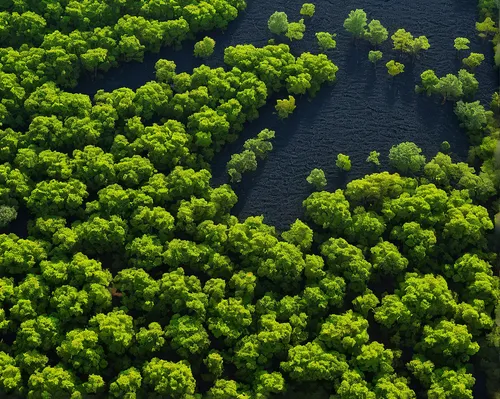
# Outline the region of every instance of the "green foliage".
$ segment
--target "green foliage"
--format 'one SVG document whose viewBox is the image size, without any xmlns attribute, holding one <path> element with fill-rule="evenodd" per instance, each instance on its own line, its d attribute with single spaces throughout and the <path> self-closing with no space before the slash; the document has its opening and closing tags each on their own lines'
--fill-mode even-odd
<svg viewBox="0 0 500 399">
<path fill-rule="evenodd" d="M 462 60 L 462 63 L 466 66 L 471 70 L 473 70 L 479 66 L 481 65 L 485 58 L 483 54 L 479 53 L 475 53 L 473 51 L 470 55 Z"/>
<path fill-rule="evenodd" d="M 375 64 L 383 58 L 383 54 L 381 51 L 375 50 L 370 50 L 368 54 L 368 58 L 371 63 Z"/>
<path fill-rule="evenodd" d="M 157 394 L 174 398 L 188 398 L 195 393 L 195 382 L 190 367 L 184 362 L 178 362 L 176 363 L 163 360 L 154 357 L 151 361 L 146 362 L 142 370 L 144 377 L 144 384 L 151 387 Z"/>
<path fill-rule="evenodd" d="M 316 168 L 311 171 L 311 172 L 307 178 L 306 177 L 307 182 L 315 187 L 315 189 L 319 190 L 327 186 L 327 182 L 324 171 L 321 169 Z"/>
<path fill-rule="evenodd" d="M 352 353 L 357 351 L 365 344 L 369 341 L 369 336 L 367 331 L 368 325 L 368 321 L 361 316 L 355 313 L 350 310 L 344 314 L 340 315 L 330 315 L 322 325 L 318 338 L 329 349 L 343 353 Z"/>
<path fill-rule="evenodd" d="M 454 39 L 454 47 L 457 51 L 461 51 L 468 50 L 469 48 L 470 40 L 466 38 L 460 37 Z"/>
<path fill-rule="evenodd" d="M 274 148 L 270 141 L 275 137 L 275 132 L 268 129 L 265 129 L 259 133 L 255 139 L 249 139 L 243 144 L 244 151 L 243 152 L 232 155 L 230 160 L 226 166 L 228 174 L 230 177 L 231 182 L 241 182 L 242 174 L 249 171 L 255 171 L 257 168 L 257 160 L 262 160 L 266 158 L 268 153 Z"/>
<path fill-rule="evenodd" d="M 213 54 L 215 46 L 215 40 L 209 37 L 205 37 L 200 41 L 196 42 L 194 46 L 194 56 L 196 57 L 203 58 L 207 58 L 209 57 Z"/>
<path fill-rule="evenodd" d="M 325 351 L 320 343 L 310 342 L 305 345 L 298 345 L 290 349 L 288 353 L 288 360 L 281 363 L 281 368 L 290 375 L 291 379 L 303 382 L 310 381 L 331 381 L 339 377 L 348 370 L 348 365 L 345 360 L 345 357 L 337 352 Z"/>
<path fill-rule="evenodd" d="M 351 168 L 351 164 L 350 157 L 346 155 L 342 154 L 338 154 L 337 157 L 336 162 L 336 166 L 340 169 L 347 172 L 348 170 L 349 172 Z"/>
<path fill-rule="evenodd" d="M 294 97 L 290 95 L 287 99 L 278 99 L 275 108 L 280 119 L 285 119 L 289 117 L 294 111 L 296 108 L 295 102 L 295 98 Z"/>
<path fill-rule="evenodd" d="M 394 77 L 404 72 L 405 67 L 404 64 L 397 62 L 393 60 L 391 60 L 386 63 L 386 65 L 388 73 L 391 77 Z"/>
<path fill-rule="evenodd" d="M 292 22 L 288 23 L 288 27 L 287 31 L 285 35 L 290 41 L 303 39 L 306 28 L 304 21 L 304 19 L 301 19 L 297 22 Z"/>
<path fill-rule="evenodd" d="M 337 44 L 335 39 L 334 38 L 335 35 L 330 34 L 332 33 L 324 32 L 317 32 L 315 35 L 317 39 L 320 50 L 324 52 L 331 49 L 335 49 Z"/>
<path fill-rule="evenodd" d="M 404 142 L 392 147 L 389 153 L 389 159 L 390 165 L 398 171 L 404 174 L 420 172 L 425 164 L 425 156 L 421 155 L 422 150 L 414 143 L 410 142 Z"/>
<path fill-rule="evenodd" d="M 455 107 L 455 113 L 461 123 L 461 126 L 465 128 L 467 132 L 473 135 L 475 134 L 482 133 L 486 126 L 488 122 L 488 113 L 482 105 L 477 101 L 469 103 L 465 103 L 462 101 L 458 101 Z"/>
<path fill-rule="evenodd" d="M 479 37 L 483 38 L 483 39 L 494 35 L 498 32 L 498 28 L 497 28 L 495 23 L 490 17 L 486 17 L 483 22 L 476 22 L 476 30 L 478 33 Z"/>
<path fill-rule="evenodd" d="M 4 228 L 4 227 L 8 226 L 8 224 L 17 218 L 17 212 L 15 208 L 10 206 L 1 205 L 0 208 L 0 228 Z"/>
<path fill-rule="evenodd" d="M 366 31 L 367 21 L 367 17 L 365 12 L 361 9 L 351 10 L 343 25 L 347 32 L 348 32 L 355 38 L 359 38 L 363 37 Z"/>
<path fill-rule="evenodd" d="M 388 32 L 386 28 L 381 24 L 379 20 L 372 20 L 368 25 L 367 29 L 364 34 L 364 38 L 370 42 L 374 46 L 380 45 L 388 39 Z"/>
<path fill-rule="evenodd" d="M 300 14 L 305 16 L 312 17 L 315 13 L 315 5 L 311 3 L 304 3 L 301 8 L 300 13 Z"/>
<path fill-rule="evenodd" d="M 380 157 L 380 153 L 376 151 L 371 151 L 369 155 L 366 160 L 366 162 L 368 162 L 372 163 L 377 166 L 381 165 L 380 164 L 379 157 Z"/>
<path fill-rule="evenodd" d="M 393 49 L 409 54 L 413 57 L 417 56 L 419 52 L 427 50 L 431 47 L 426 36 L 421 36 L 414 38 L 412 34 L 404 29 L 399 29 L 390 37 L 393 41 Z"/>
<path fill-rule="evenodd" d="M 287 33 L 289 28 L 288 18 L 286 13 L 282 12 L 274 12 L 270 17 L 268 21 L 268 28 L 273 34 L 280 35 Z"/>
<path fill-rule="evenodd" d="M 417 91 L 455 101 L 455 112 L 471 142 L 469 165 L 440 152 L 428 163 L 413 142 L 393 146 L 389 156 L 391 166 L 412 178 L 386 172 L 370 174 L 332 192 L 316 191 L 303 201 L 305 221 L 298 219 L 282 232 L 264 223 L 263 215 L 240 220 L 232 210 L 238 199 L 230 186 L 211 182 L 210 164 L 272 98 L 280 98 L 275 111 L 284 119 L 294 112 L 297 95 L 315 95 L 325 83 L 334 83 L 338 69 L 325 54 L 297 53 L 286 44 L 238 45 L 224 49 L 224 67 L 201 66 L 179 74 L 174 62 L 160 59 L 155 65 L 156 80 L 135 89 L 99 90 L 94 97 L 70 92 L 84 74 L 90 79 L 124 62 L 143 62 L 146 51 L 157 52 L 167 45 L 179 48 L 184 40 L 223 30 L 247 6 L 244 0 L 66 1 L 0 0 L 0 230 L 0 331 L 3 342 L 0 354 L 0 397 L 57 398 L 117 397 L 122 398 L 243 399 L 332 395 L 336 398 L 416 398 L 416 394 L 436 398 L 472 398 L 475 380 L 470 367 L 486 372 L 492 392 L 498 377 L 498 328 L 495 321 L 500 295 L 493 222 L 499 178 L 495 165 L 500 107 L 497 92 L 492 98 L 491 111 L 473 99 L 480 82 L 466 69 L 439 78 L 432 70 L 423 71 Z M 244 143 L 240 153 L 232 156 L 226 168 L 232 182 L 237 182 L 273 149 L 274 130 L 265 129 Z M 352 10 L 343 26 L 355 39 L 366 39 L 373 48 L 367 56 L 375 65 L 383 56 L 376 48 L 388 39 L 388 32 L 377 19 L 369 21 L 364 10 Z M 499 54 L 494 0 L 480 0 L 479 35 L 490 38 Z M 304 20 L 289 23 L 286 14 L 277 12 L 267 21 L 271 32 L 294 40 L 304 37 Z M 394 48 L 415 59 L 430 43 L 401 29 L 392 36 Z M 321 31 L 315 34 L 322 53 L 336 47 L 336 35 Z M 213 53 L 215 42 L 207 36 L 195 45 L 195 54 L 204 58 Z M 327 185 L 324 172 L 315 168 L 306 180 L 321 191 Z M 472 53 L 463 64 L 471 70 L 484 61 L 482 54 Z M 312 18 L 316 6 L 306 2 L 300 14 Z M 456 52 L 469 49 L 468 39 L 455 39 Z M 340 155 L 336 164 L 350 170 L 350 158 Z M 402 73 L 403 65 L 389 61 L 389 71 Z M 372 151 L 366 161 L 379 165 L 379 152 Z"/>
</svg>

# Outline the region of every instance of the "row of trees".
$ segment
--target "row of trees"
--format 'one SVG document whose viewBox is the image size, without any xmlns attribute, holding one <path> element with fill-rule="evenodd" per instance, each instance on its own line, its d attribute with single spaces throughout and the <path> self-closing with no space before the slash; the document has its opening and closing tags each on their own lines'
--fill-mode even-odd
<svg viewBox="0 0 500 399">
<path fill-rule="evenodd" d="M 54 82 L 60 87 L 69 88 L 76 86 L 77 81 L 83 69 L 94 75 L 99 71 L 106 71 L 122 62 L 134 61 L 142 61 L 145 51 L 158 52 L 162 46 L 178 45 L 187 38 L 192 38 L 197 32 L 225 28 L 229 22 L 237 17 L 239 11 L 245 7 L 245 2 L 238 0 L 217 0 L 210 3 L 189 2 L 181 6 L 173 2 L 165 2 L 151 15 L 129 15 L 125 11 L 115 23 L 86 30 L 77 29 L 67 32 L 56 29 L 46 33 L 37 25 L 47 25 L 39 21 L 42 17 L 30 10 L 20 15 L 15 11 L 11 14 L 7 12 L 0 13 L 0 19 L 6 27 L 1 36 L 8 42 L 10 47 L 0 48 L 0 80 L 2 84 L 0 88 L 0 125 L 9 126 L 14 128 L 23 126 L 22 105 L 32 92 L 45 83 Z M 113 7 L 107 4 L 100 7 L 100 2 L 89 1 L 89 7 L 100 14 L 106 12 L 106 7 Z M 156 13 L 164 16 L 159 20 L 153 18 Z M 23 43 L 17 48 L 13 48 L 19 39 Z M 168 12 L 169 7 L 176 11 L 172 14 Z M 116 11 L 121 13 L 121 5 Z M 148 1 L 148 7 L 154 7 Z M 73 7 L 79 4 L 72 2 Z"/>
</svg>

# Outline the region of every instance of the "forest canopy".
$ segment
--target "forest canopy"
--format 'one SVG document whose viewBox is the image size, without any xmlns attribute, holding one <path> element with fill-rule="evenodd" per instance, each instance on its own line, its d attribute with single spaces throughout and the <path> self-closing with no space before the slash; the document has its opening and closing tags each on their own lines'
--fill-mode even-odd
<svg viewBox="0 0 500 399">
<path fill-rule="evenodd" d="M 301 182 L 311 190 L 302 203 L 304 213 L 282 232 L 257 215 L 242 219 L 235 216 L 238 184 L 270 155 L 279 132 L 266 128 L 242 142 L 241 151 L 231 155 L 226 168 L 228 184 L 213 184 L 210 162 L 269 106 L 283 119 L 300 114 L 300 96 L 311 98 L 337 79 L 338 66 L 329 58 L 338 50 L 335 32 L 314 32 L 318 47 L 298 54 L 290 42 L 314 27 L 318 12 L 314 3 L 304 3 L 294 23 L 283 10 L 271 13 L 267 28 L 276 41 L 263 46 L 241 43 L 224 49 L 224 66 L 212 67 L 203 64 L 187 72 L 179 72 L 173 60 L 161 59 L 155 64 L 155 79 L 135 89 L 100 90 L 92 97 L 70 91 L 84 75 L 93 78 L 125 62 L 144 61 L 144 54 L 191 41 L 189 52 L 200 58 L 210 58 L 216 45 L 211 33 L 226 29 L 246 8 L 245 0 L 117 0 L 54 1 L 0 0 L 0 396 L 7 398 L 124 398 L 223 399 L 332 398 L 469 399 L 477 396 L 479 382 L 485 378 L 489 396 L 498 398 L 500 342 L 498 256 L 500 176 L 496 156 L 500 127 L 500 96 L 495 93 L 489 106 L 473 98 L 479 84 L 473 72 L 486 60 L 482 53 L 468 52 L 470 40 L 462 37 L 449 44 L 459 53 L 463 69 L 438 77 L 432 69 L 422 72 L 416 92 L 453 102 L 454 113 L 470 143 L 470 163 L 452 161 L 447 145 L 430 158 L 413 142 L 396 143 L 386 155 L 374 150 L 367 156 L 375 171 L 332 190 L 324 171 L 313 164 Z M 426 36 L 414 36 L 402 27 L 392 31 L 361 9 L 351 10 L 343 26 L 354 47 L 363 39 L 369 47 L 364 56 L 375 65 L 386 55 L 377 49 L 390 38 L 394 52 L 382 65 L 394 77 L 425 53 L 431 47 Z M 481 0 L 477 33 L 499 46 L 495 2 Z M 343 177 L 356 167 L 348 154 L 333 153 L 332 162 Z M 387 158 L 390 171 L 380 170 L 380 157 Z"/>
</svg>

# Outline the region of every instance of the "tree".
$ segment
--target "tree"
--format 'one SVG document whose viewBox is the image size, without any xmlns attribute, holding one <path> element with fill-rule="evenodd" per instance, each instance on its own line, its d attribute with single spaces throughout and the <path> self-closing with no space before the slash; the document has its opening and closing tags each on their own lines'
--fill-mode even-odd
<svg viewBox="0 0 500 399">
<path fill-rule="evenodd" d="M 453 321 L 442 320 L 433 327 L 428 325 L 424 327 L 422 340 L 416 347 L 433 358 L 436 357 L 436 362 L 443 361 L 452 365 L 462 362 L 467 362 L 471 356 L 478 352 L 479 346 L 476 342 L 472 341 L 472 336 L 465 325 L 457 324 Z"/>
<path fill-rule="evenodd" d="M 233 380 L 217 379 L 214 384 L 210 389 L 207 394 L 207 399 L 227 399 L 231 398 L 238 399 L 251 399 L 251 393 L 245 390 L 245 387 Z"/>
<path fill-rule="evenodd" d="M 437 86 L 440 81 L 433 70 L 426 70 L 420 75 L 422 84 L 422 86 L 417 85 L 415 89 L 417 93 L 424 92 L 429 96 L 435 93 L 437 89 Z"/>
<path fill-rule="evenodd" d="M 115 57 L 110 57 L 107 49 L 101 48 L 97 48 L 93 49 L 89 49 L 86 53 L 80 55 L 80 59 L 85 69 L 94 73 L 94 76 L 99 69 L 105 71 L 109 70 Z"/>
<path fill-rule="evenodd" d="M 195 43 L 194 48 L 194 56 L 196 57 L 203 58 L 207 58 L 211 56 L 213 54 L 215 46 L 215 40 L 209 37 L 204 37 L 202 40 Z"/>
<path fill-rule="evenodd" d="M 285 119 L 289 117 L 289 115 L 293 113 L 296 108 L 295 102 L 295 98 L 294 97 L 290 95 L 287 99 L 278 99 L 275 108 L 277 112 L 280 119 Z"/>
<path fill-rule="evenodd" d="M 288 361 L 281 363 L 281 368 L 294 380 L 303 382 L 310 381 L 331 381 L 343 375 L 348 369 L 348 365 L 345 360 L 345 357 L 337 352 L 329 352 L 324 350 L 320 343 L 314 342 L 310 342 L 304 345 L 298 345 L 289 349 L 288 354 Z"/>
<path fill-rule="evenodd" d="M 304 3 L 301 8 L 300 13 L 300 14 L 305 16 L 312 17 L 315 13 L 315 5 L 311 3 Z"/>
<path fill-rule="evenodd" d="M 0 354 L 0 387 L 6 392 L 18 391 L 21 389 L 22 385 L 21 371 L 20 368 L 16 366 L 16 360 L 6 353 L 2 351 Z"/>
<path fill-rule="evenodd" d="M 99 339 L 107 348 L 109 352 L 119 355 L 123 355 L 131 345 L 134 337 L 133 318 L 125 313 L 123 310 L 115 310 L 106 314 L 100 313 L 96 315 L 89 320 L 89 327 L 98 333 Z"/>
<path fill-rule="evenodd" d="M 391 349 L 385 349 L 384 345 L 378 342 L 374 341 L 361 347 L 360 352 L 355 358 L 353 362 L 357 367 L 357 368 L 363 372 L 376 373 L 374 374 L 383 375 L 391 374 L 395 371 L 392 364 L 394 359 L 398 357 Z"/>
<path fill-rule="evenodd" d="M 351 168 L 351 164 L 350 157 L 346 155 L 342 154 L 338 154 L 337 157 L 336 162 L 336 166 L 340 169 L 347 172 L 348 170 L 349 172 Z"/>
<path fill-rule="evenodd" d="M 346 227 L 350 225 L 352 219 L 351 215 L 349 202 L 345 198 L 344 193 L 340 190 L 338 190 L 333 193 L 325 192 L 326 191 L 312 193 L 307 199 L 303 201 L 303 206 L 305 209 L 306 216 L 316 224 L 339 234 L 343 232 Z"/>
<path fill-rule="evenodd" d="M 324 171 L 322 169 L 314 168 L 306 179 L 308 183 L 314 186 L 316 190 L 319 190 L 327 186 L 327 182 Z"/>
<path fill-rule="evenodd" d="M 466 38 L 460 37 L 454 39 L 454 47 L 457 51 L 464 51 L 469 49 L 470 40 Z"/>
<path fill-rule="evenodd" d="M 356 292 L 361 292 L 365 290 L 366 284 L 370 277 L 372 265 L 366 261 L 361 250 L 357 247 L 348 243 L 345 239 L 341 238 L 336 239 L 332 238 L 321 245 L 321 253 L 326 259 L 326 263 L 331 271 L 337 273 L 341 273 L 342 277 L 350 283 L 350 288 Z"/>
<path fill-rule="evenodd" d="M 112 397 L 118 398 L 127 397 L 134 398 L 137 391 L 141 388 L 142 378 L 140 371 L 133 367 L 120 372 L 116 379 L 111 383 L 109 388 L 109 392 Z"/>
<path fill-rule="evenodd" d="M 268 21 L 268 27 L 272 34 L 281 35 L 287 33 L 289 25 L 288 20 L 287 14 L 283 12 L 274 12 L 270 17 Z"/>
<path fill-rule="evenodd" d="M 362 37 L 365 33 L 367 24 L 367 17 L 365 12 L 361 9 L 351 10 L 347 18 L 344 22 L 343 26 L 353 37 L 357 39 Z"/>
<path fill-rule="evenodd" d="M 370 50 L 368 54 L 368 58 L 371 63 L 375 64 L 382 59 L 383 55 L 384 54 L 380 51 L 376 50 Z"/>
<path fill-rule="evenodd" d="M 429 321 L 441 317 L 450 317 L 456 313 L 457 306 L 452 293 L 443 277 L 430 274 L 422 275 L 415 273 L 407 273 L 404 280 L 395 291 L 393 295 L 387 295 L 383 297 L 381 306 L 375 309 L 375 320 L 381 324 L 388 328 L 397 327 L 410 333 L 416 333 L 415 329 L 421 326 L 425 321 Z"/>
<path fill-rule="evenodd" d="M 369 155 L 366 160 L 366 162 L 373 163 L 374 165 L 379 166 L 380 164 L 379 158 L 380 154 L 379 152 L 375 151 L 371 151 Z"/>
<path fill-rule="evenodd" d="M 37 371 L 29 377 L 28 384 L 28 396 L 33 398 L 50 396 L 57 397 L 79 397 L 72 395 L 77 393 L 77 385 L 75 376 L 69 371 L 60 366 L 53 367 L 47 366 L 42 371 Z"/>
<path fill-rule="evenodd" d="M 473 70 L 477 67 L 481 65 L 485 58 L 483 54 L 471 52 L 471 54 L 467 57 L 462 60 L 462 63 L 466 66 L 471 70 Z"/>
<path fill-rule="evenodd" d="M 0 208 L 0 228 L 3 228 L 8 226 L 10 222 L 11 222 L 17 218 L 17 212 L 15 208 L 10 206 L 1 205 Z"/>
<path fill-rule="evenodd" d="M 399 29 L 390 37 L 393 41 L 393 46 L 394 50 L 398 50 L 404 53 L 410 54 L 414 58 L 420 51 L 424 50 L 428 50 L 430 47 L 428 40 L 425 36 L 421 36 L 414 38 L 412 34 L 404 29 Z"/>
<path fill-rule="evenodd" d="M 458 118 L 461 124 L 461 126 L 465 128 L 467 132 L 473 135 L 479 133 L 483 132 L 487 125 L 488 121 L 488 113 L 481 104 L 480 101 L 477 101 L 469 103 L 465 103 L 462 101 L 458 101 L 455 107 L 454 111 Z"/>
<path fill-rule="evenodd" d="M 473 399 L 473 389 L 476 379 L 463 368 L 459 368 L 457 371 L 446 368 L 437 369 L 432 376 L 432 382 L 429 388 L 428 393 L 429 397 L 437 397 L 445 399 L 451 398 L 462 399 Z"/>
<path fill-rule="evenodd" d="M 156 62 L 155 67 L 155 72 L 156 78 L 159 82 L 168 83 L 172 80 L 175 75 L 176 65 L 173 61 L 165 60 L 166 59 L 161 59 Z"/>
<path fill-rule="evenodd" d="M 483 22 L 476 22 L 476 32 L 477 30 L 479 36 L 484 39 L 491 35 L 491 36 L 495 35 L 498 31 L 498 30 L 495 23 L 490 17 L 486 17 Z"/>
<path fill-rule="evenodd" d="M 144 269 L 122 269 L 114 278 L 114 285 L 121 294 L 122 296 L 121 302 L 129 309 L 140 309 L 144 311 L 148 311 L 152 310 L 158 298 L 159 290 L 159 285 Z"/>
<path fill-rule="evenodd" d="M 308 225 L 298 219 L 291 225 L 289 230 L 282 233 L 282 238 L 286 241 L 300 248 L 303 252 L 307 252 L 311 247 L 313 240 L 313 231 Z"/>
<path fill-rule="evenodd" d="M 245 332 L 247 327 L 252 323 L 252 319 L 253 307 L 250 305 L 244 305 L 241 299 L 229 298 L 230 299 L 225 299 L 218 303 L 213 310 L 213 316 L 208 319 L 208 328 L 216 338 L 222 337 L 226 337 L 229 342 L 238 338 Z"/>
<path fill-rule="evenodd" d="M 304 36 L 304 33 L 306 29 L 306 27 L 304 23 L 304 19 L 301 19 L 297 22 L 292 22 L 288 23 L 288 29 L 285 35 L 290 41 L 297 40 L 302 40 Z"/>
<path fill-rule="evenodd" d="M 405 67 L 404 64 L 397 62 L 393 60 L 390 60 L 390 61 L 386 63 L 387 71 L 388 69 L 388 74 L 393 77 L 394 77 L 404 72 Z"/>
<path fill-rule="evenodd" d="M 455 100 L 459 99 L 463 94 L 463 87 L 461 82 L 458 77 L 452 74 L 448 74 L 440 79 L 439 80 L 435 87 L 435 91 L 443 96 L 443 103 L 448 99 Z"/>
<path fill-rule="evenodd" d="M 238 154 L 233 154 L 230 160 L 226 166 L 227 172 L 230 177 L 231 182 L 240 182 L 242 178 L 242 173 L 250 171 L 255 171 L 257 168 L 257 161 L 256 156 L 254 152 L 249 150 L 245 150 Z"/>
<path fill-rule="evenodd" d="M 368 328 L 368 321 L 360 315 L 350 310 L 345 313 L 340 315 L 334 314 L 328 317 L 321 326 L 320 332 L 317 339 L 324 344 L 329 349 L 343 353 L 355 353 L 365 344 L 369 341 Z"/>
<path fill-rule="evenodd" d="M 341 399 L 345 398 L 348 399 L 354 397 L 361 397 L 367 399 L 375 399 L 376 397 L 374 393 L 370 390 L 367 383 L 363 377 L 361 372 L 356 370 L 350 370 L 342 375 L 342 379 L 340 383 L 336 387 L 336 397 Z"/>
<path fill-rule="evenodd" d="M 460 84 L 461 82 L 464 97 L 473 97 L 478 89 L 479 85 L 478 81 L 473 74 L 464 69 L 460 69 L 458 72 L 458 77 Z"/>
<path fill-rule="evenodd" d="M 151 322 L 147 328 L 141 327 L 135 336 L 136 344 L 131 350 L 132 353 L 137 356 L 149 356 L 151 353 L 159 351 L 162 349 L 165 343 L 164 333 L 160 324 L 156 322 Z"/>
<path fill-rule="evenodd" d="M 280 372 L 275 372 L 269 373 L 265 371 L 261 371 L 257 373 L 254 384 L 254 392 L 256 392 L 256 399 L 263 399 L 268 398 L 270 394 L 278 394 L 286 391 L 286 387 L 285 380 Z"/>
<path fill-rule="evenodd" d="M 384 274 L 388 274 L 397 275 L 407 269 L 409 262 L 398 250 L 398 248 L 393 244 L 387 241 L 380 242 L 370 249 L 372 263 L 374 271 Z"/>
<path fill-rule="evenodd" d="M 188 358 L 193 355 L 203 355 L 205 351 L 209 348 L 210 342 L 208 334 L 199 319 L 187 315 L 180 317 L 177 315 L 172 318 L 165 330 L 165 336 L 170 339 L 170 346 L 180 355 L 184 358 Z"/>
<path fill-rule="evenodd" d="M 103 348 L 98 343 L 98 335 L 94 331 L 88 330 L 71 330 L 66 335 L 65 339 L 57 349 L 57 353 L 60 357 L 62 359 L 68 363 L 76 370 L 88 374 L 98 372 L 102 369 L 106 368 L 107 362 L 105 359 Z"/>
<path fill-rule="evenodd" d="M 337 44 L 335 39 L 334 38 L 335 35 L 330 34 L 332 33 L 324 32 L 317 32 L 315 35 L 318 42 L 318 44 L 320 48 L 320 50 L 324 52 L 331 49 L 335 49 Z"/>
<path fill-rule="evenodd" d="M 410 261 L 417 262 L 422 262 L 431 255 L 437 240 L 434 230 L 430 229 L 424 229 L 418 222 L 408 222 L 400 226 L 395 226 L 391 232 L 391 238 L 400 240 L 404 245 L 405 253 L 409 258 Z"/>
<path fill-rule="evenodd" d="M 175 363 L 159 359 L 155 357 L 150 361 L 145 363 L 142 370 L 144 384 L 152 388 L 156 394 L 170 397 L 174 399 L 179 399 L 191 397 L 188 395 L 194 395 L 196 387 L 196 382 L 193 377 L 191 369 L 187 362 L 183 361 Z"/>
<path fill-rule="evenodd" d="M 364 38 L 368 40 L 373 46 L 377 46 L 382 44 L 383 42 L 387 40 L 388 36 L 388 32 L 386 28 L 381 24 L 379 20 L 373 20 L 368 24 L 368 28 L 364 34 Z"/>
<path fill-rule="evenodd" d="M 410 142 L 404 142 L 392 147 L 389 152 L 389 164 L 398 171 L 405 174 L 410 173 L 416 173 L 422 170 L 426 162 L 425 156 L 421 155 L 422 150 L 414 143 Z"/>
<path fill-rule="evenodd" d="M 393 396 L 397 398 L 398 396 L 404 398 L 411 399 L 415 399 L 416 395 L 414 391 L 409 387 L 407 379 L 403 377 L 399 377 L 396 373 L 392 375 L 385 375 L 377 379 L 374 391 L 377 397 L 389 397 Z"/>
</svg>

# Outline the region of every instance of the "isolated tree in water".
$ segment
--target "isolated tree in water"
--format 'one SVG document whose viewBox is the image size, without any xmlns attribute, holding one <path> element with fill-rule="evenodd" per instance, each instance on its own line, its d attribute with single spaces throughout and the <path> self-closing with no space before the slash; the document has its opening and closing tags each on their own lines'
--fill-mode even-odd
<svg viewBox="0 0 500 399">
<path fill-rule="evenodd" d="M 367 17 L 365 12 L 361 9 L 357 9 L 351 11 L 348 16 L 343 25 L 346 30 L 353 35 L 354 38 L 361 38 L 365 33 L 366 28 L 367 24 Z"/>
<path fill-rule="evenodd" d="M 454 39 L 454 47 L 457 51 L 461 51 L 468 50 L 469 48 L 470 40 L 466 38 L 460 37 Z"/>
<path fill-rule="evenodd" d="M 207 58 L 211 56 L 213 54 L 215 46 L 215 40 L 209 37 L 205 37 L 204 39 L 196 43 L 195 42 L 194 51 L 194 56 L 201 58 Z"/>
<path fill-rule="evenodd" d="M 307 182 L 314 186 L 317 190 L 324 188 L 327 184 L 327 182 L 324 171 L 321 169 L 316 168 L 311 171 L 311 172 L 307 178 Z"/>
<path fill-rule="evenodd" d="M 305 30 L 306 30 L 306 27 L 304 23 L 304 19 L 301 19 L 297 22 L 292 22 L 288 24 L 288 29 L 285 35 L 290 41 L 303 39 Z"/>
<path fill-rule="evenodd" d="M 368 52 L 368 58 L 371 63 L 375 64 L 380 60 L 382 59 L 383 55 L 383 54 L 381 51 L 375 50 L 376 51 L 372 50 Z"/>
<path fill-rule="evenodd" d="M 337 156 L 336 165 L 338 168 L 346 172 L 351 170 L 351 163 L 349 155 L 339 154 Z"/>
<path fill-rule="evenodd" d="M 381 44 L 388 39 L 388 32 L 386 28 L 381 24 L 379 20 L 372 20 L 368 25 L 368 30 L 364 34 L 364 38 L 369 41 L 372 45 L 377 46 Z"/>
<path fill-rule="evenodd" d="M 336 48 L 336 42 L 333 35 L 327 32 L 317 32 L 315 36 L 316 36 L 318 43 L 319 46 L 322 51 L 327 51 L 327 50 Z"/>
<path fill-rule="evenodd" d="M 274 12 L 270 17 L 268 21 L 268 27 L 270 31 L 274 34 L 279 35 L 285 34 L 288 30 L 288 24 L 289 26 L 287 14 L 284 12 Z"/>
<path fill-rule="evenodd" d="M 404 72 L 404 68 L 405 68 L 404 64 L 397 62 L 393 60 L 390 60 L 386 65 L 389 75 L 391 75 L 393 77 L 398 75 Z"/>
<path fill-rule="evenodd" d="M 304 3 L 301 8 L 300 13 L 300 14 L 308 17 L 312 17 L 315 13 L 315 5 L 311 3 Z"/>
<path fill-rule="evenodd" d="M 477 67 L 480 66 L 485 59 L 484 55 L 480 53 L 476 53 L 472 52 L 470 55 L 462 60 L 462 63 L 466 66 L 471 70 L 473 70 Z"/>
<path fill-rule="evenodd" d="M 275 108 L 277 112 L 280 119 L 283 119 L 288 118 L 289 115 L 293 113 L 296 107 L 295 103 L 295 99 L 294 97 L 290 95 L 287 99 L 281 99 L 283 100 L 278 99 Z"/>
</svg>

